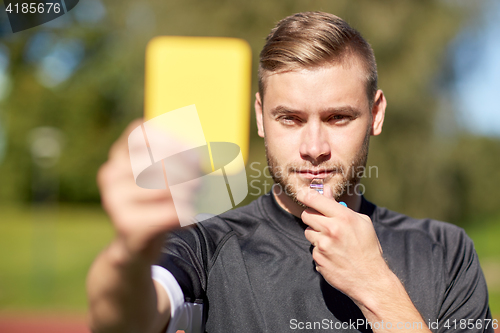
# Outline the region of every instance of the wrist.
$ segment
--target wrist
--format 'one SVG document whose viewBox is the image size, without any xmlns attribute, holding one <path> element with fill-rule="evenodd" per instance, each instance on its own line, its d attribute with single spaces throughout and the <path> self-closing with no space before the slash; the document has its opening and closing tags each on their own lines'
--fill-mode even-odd
<svg viewBox="0 0 500 333">
<path fill-rule="evenodd" d="M 354 301 L 363 312 L 367 312 L 376 315 L 384 311 L 382 310 L 389 306 L 394 298 L 399 298 L 403 295 L 407 296 L 406 292 L 400 281 L 394 273 L 387 267 L 370 279 L 371 283 L 364 284 L 364 288 L 357 289 L 359 290 L 355 297 Z"/>
<path fill-rule="evenodd" d="M 428 331 L 425 321 L 413 304 L 403 285 L 397 276 L 387 267 L 390 273 L 387 273 L 379 278 L 373 280 L 377 287 L 370 292 L 366 292 L 356 303 L 363 313 L 367 321 L 374 323 L 377 322 L 390 322 L 394 324 L 400 322 L 422 322 L 421 328 Z"/>
<path fill-rule="evenodd" d="M 402 301 L 411 302 L 399 278 L 387 267 L 371 278 L 371 283 L 366 284 L 364 288 L 359 290 L 358 297 L 355 301 L 362 311 L 371 316 L 379 317 L 383 317 L 385 312 L 396 304 Z"/>
</svg>

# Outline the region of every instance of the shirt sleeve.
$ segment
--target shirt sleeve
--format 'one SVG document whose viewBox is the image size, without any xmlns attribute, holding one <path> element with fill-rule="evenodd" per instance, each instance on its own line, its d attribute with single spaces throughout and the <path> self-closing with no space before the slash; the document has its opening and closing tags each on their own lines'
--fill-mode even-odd
<svg viewBox="0 0 500 333">
<path fill-rule="evenodd" d="M 152 266 L 152 273 L 153 279 L 159 282 L 167 292 L 171 302 L 171 319 L 166 333 L 176 332 L 178 330 L 183 330 L 187 333 L 195 333 L 204 331 L 204 325 L 206 318 L 207 302 L 206 291 L 207 276 L 206 269 L 206 248 L 202 245 L 206 243 L 205 238 L 197 226 L 183 228 L 168 235 L 160 257 L 156 265 Z"/>
<path fill-rule="evenodd" d="M 446 291 L 440 309 L 438 320 L 438 328 L 430 327 L 436 332 L 483 332 L 492 333 L 494 332 L 492 319 L 488 303 L 488 293 L 486 284 L 472 240 L 468 237 L 462 229 L 458 229 L 458 234 L 454 235 L 453 239 L 447 239 L 446 247 L 447 251 L 445 260 L 446 270 L 448 274 L 446 277 Z"/>
<path fill-rule="evenodd" d="M 171 317 L 166 333 L 174 333 L 178 330 L 183 330 L 187 333 L 194 333 L 203 332 L 202 328 L 203 326 L 203 304 L 184 302 L 184 295 L 174 276 L 166 269 L 160 266 L 154 265 L 152 268 L 152 278 L 158 282 L 163 287 L 167 293 L 170 301 L 171 309 Z"/>
</svg>

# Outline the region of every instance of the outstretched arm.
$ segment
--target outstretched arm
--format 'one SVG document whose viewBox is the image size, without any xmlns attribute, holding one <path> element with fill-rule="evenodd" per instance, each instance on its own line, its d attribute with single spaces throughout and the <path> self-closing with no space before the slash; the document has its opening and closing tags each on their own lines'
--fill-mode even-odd
<svg viewBox="0 0 500 333">
<path fill-rule="evenodd" d="M 98 333 L 119 332 L 158 333 L 165 329 L 170 318 L 170 301 L 165 289 L 151 279 L 151 268 L 159 254 L 166 233 L 179 226 L 176 212 L 169 190 L 158 190 L 142 189 L 135 184 L 130 162 L 127 143 L 129 133 L 143 122 L 137 121 L 131 124 L 110 150 L 109 159 L 101 168 L 98 175 L 98 180 L 103 206 L 111 218 L 116 234 L 114 240 L 95 260 L 88 274 L 87 284 L 90 324 L 93 332 Z"/>
</svg>

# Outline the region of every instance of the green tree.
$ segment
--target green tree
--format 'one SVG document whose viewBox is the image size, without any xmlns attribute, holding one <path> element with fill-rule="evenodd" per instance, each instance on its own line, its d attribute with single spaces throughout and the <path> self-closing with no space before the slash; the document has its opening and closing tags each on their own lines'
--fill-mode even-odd
<svg viewBox="0 0 500 333">
<path fill-rule="evenodd" d="M 445 59 L 446 46 L 459 30 L 474 8 L 445 1 L 333 1 L 321 0 L 305 1 L 289 0 L 276 2 L 262 1 L 223 0 L 147 1 L 114 0 L 105 2 L 105 15 L 101 21 L 82 20 L 83 2 L 59 20 L 66 20 L 62 27 L 45 25 L 12 35 L 4 34 L 1 41 L 10 51 L 9 75 L 12 83 L 11 94 L 0 103 L 2 125 L 7 134 L 7 154 L 0 167 L 0 199 L 22 201 L 30 200 L 33 168 L 26 139 L 30 130 L 39 126 L 52 126 L 61 129 L 65 137 L 64 147 L 58 168 L 59 176 L 60 199 L 64 201 L 99 201 L 95 178 L 98 167 L 105 161 L 109 147 L 130 120 L 142 115 L 144 71 L 144 53 L 147 42 L 156 35 L 232 36 L 246 39 L 253 48 L 253 91 L 257 91 L 255 74 L 258 62 L 258 54 L 271 27 L 281 18 L 298 11 L 317 10 L 332 12 L 345 19 L 362 33 L 373 46 L 378 62 L 380 87 L 384 90 L 389 103 L 383 135 L 372 140 L 369 164 L 378 168 L 378 176 L 365 180 L 368 198 L 381 205 L 418 217 L 428 216 L 445 220 L 457 221 L 474 211 L 475 207 L 489 207 L 485 211 L 496 211 L 495 205 L 475 193 L 480 191 L 475 174 L 468 172 L 472 158 L 481 160 L 474 165 L 493 170 L 498 160 L 482 155 L 489 150 L 498 151 L 496 140 L 486 143 L 478 139 L 464 138 L 445 143 L 434 131 L 439 101 L 434 91 L 436 77 Z M 47 87 L 40 83 L 38 74 L 41 60 L 31 62 L 26 55 L 35 38 L 44 31 L 56 44 L 64 40 L 83 44 L 83 57 L 70 77 L 54 87 Z M 263 143 L 256 135 L 255 124 L 252 118 L 250 162 L 258 161 L 265 166 Z M 485 183 L 493 198 L 499 190 Z M 468 155 L 463 154 L 464 141 L 469 150 Z M 262 189 L 265 177 L 261 176 L 258 186 Z M 249 196 L 246 203 L 256 197 Z"/>
</svg>

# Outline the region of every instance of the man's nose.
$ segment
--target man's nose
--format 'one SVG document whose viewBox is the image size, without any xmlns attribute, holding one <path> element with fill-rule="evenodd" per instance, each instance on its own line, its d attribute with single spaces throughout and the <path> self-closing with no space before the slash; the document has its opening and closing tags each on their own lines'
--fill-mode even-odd
<svg viewBox="0 0 500 333">
<path fill-rule="evenodd" d="M 331 149 L 328 140 L 328 135 L 327 131 L 323 127 L 321 123 L 312 122 L 307 124 L 304 128 L 302 134 L 300 150 L 301 157 L 306 160 L 308 160 L 315 165 L 317 165 L 330 158 L 331 153 Z"/>
</svg>

